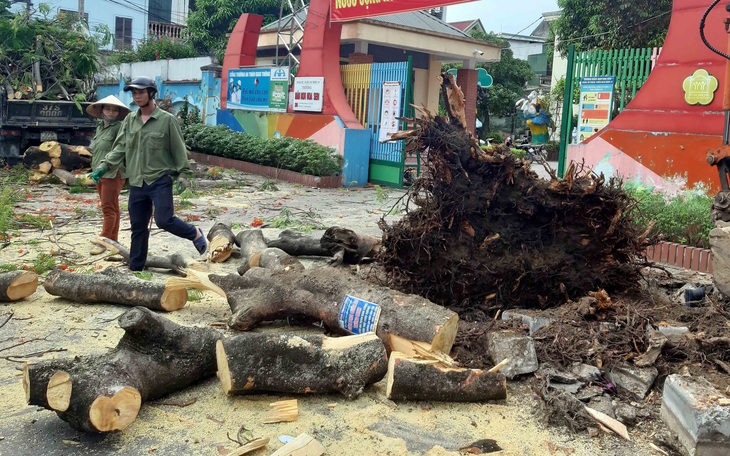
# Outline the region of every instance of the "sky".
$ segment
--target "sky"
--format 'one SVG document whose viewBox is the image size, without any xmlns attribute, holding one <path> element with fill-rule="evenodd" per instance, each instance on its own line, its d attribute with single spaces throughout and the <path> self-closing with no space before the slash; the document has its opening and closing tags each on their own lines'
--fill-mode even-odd
<svg viewBox="0 0 730 456">
<path fill-rule="evenodd" d="M 520 34 L 529 35 L 540 22 L 542 13 L 546 12 L 559 11 L 557 0 L 480 0 L 446 7 L 445 22 L 452 22 L 479 19 L 487 32 Z"/>
</svg>

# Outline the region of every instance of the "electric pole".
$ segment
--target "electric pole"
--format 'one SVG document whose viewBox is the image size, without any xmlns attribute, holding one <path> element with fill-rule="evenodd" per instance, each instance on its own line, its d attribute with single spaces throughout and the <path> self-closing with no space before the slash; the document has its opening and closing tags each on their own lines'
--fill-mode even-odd
<svg viewBox="0 0 730 456">
<path fill-rule="evenodd" d="M 78 10 L 79 20 L 83 22 L 85 14 L 84 13 L 84 0 L 78 0 Z"/>
</svg>

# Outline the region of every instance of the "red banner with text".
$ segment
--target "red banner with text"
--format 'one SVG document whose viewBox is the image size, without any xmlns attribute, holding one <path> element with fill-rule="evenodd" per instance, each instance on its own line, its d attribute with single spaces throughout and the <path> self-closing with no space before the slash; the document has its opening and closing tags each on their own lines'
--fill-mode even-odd
<svg viewBox="0 0 730 456">
<path fill-rule="evenodd" d="M 337 22 L 390 14 L 412 11 L 424 10 L 437 7 L 469 2 L 474 0 L 331 0 L 331 21 Z"/>
</svg>

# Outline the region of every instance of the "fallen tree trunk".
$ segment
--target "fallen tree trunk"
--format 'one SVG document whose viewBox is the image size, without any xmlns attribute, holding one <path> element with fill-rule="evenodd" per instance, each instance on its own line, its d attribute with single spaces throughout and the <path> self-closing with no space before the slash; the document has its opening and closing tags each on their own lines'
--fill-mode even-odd
<svg viewBox="0 0 730 456">
<path fill-rule="evenodd" d="M 75 429 L 88 432 L 106 432 L 125 429 L 136 417 L 143 402 L 163 396 L 214 374 L 215 370 L 215 344 L 220 335 L 211 328 L 183 327 L 142 307 L 137 307 L 120 316 L 119 323 L 125 334 L 113 350 L 103 355 L 75 358 L 70 366 L 66 360 L 58 362 L 56 371 L 48 382 L 47 392 L 48 406 Z M 29 381 L 25 392 L 34 390 L 33 376 L 29 374 Z"/>
<path fill-rule="evenodd" d="M 32 146 L 27 148 L 23 157 L 23 165 L 30 169 L 38 169 L 42 163 L 51 163 L 52 167 L 72 171 L 78 169 L 88 168 L 91 163 L 92 153 L 87 147 L 83 146 L 68 145 L 54 141 L 47 141 L 38 146 Z"/>
<path fill-rule="evenodd" d="M 295 256 L 333 256 L 331 251 L 321 246 L 320 239 L 290 230 L 284 230 L 279 235 L 277 239 L 273 239 L 266 242 L 269 247 L 278 248 L 290 255 Z"/>
<path fill-rule="evenodd" d="M 263 391 L 302 394 L 339 392 L 351 399 L 359 395 L 366 385 L 377 382 L 384 377 L 387 369 L 387 355 L 383 344 L 374 333 L 333 338 L 319 335 L 268 334 L 249 333 L 218 341 L 216 348 L 218 375 L 226 394 L 238 394 Z"/>
<path fill-rule="evenodd" d="M 0 272 L 0 302 L 10 302 L 17 301 L 31 295 L 36 291 L 38 284 L 38 277 L 36 273 L 28 271 L 17 271 Z"/>
<path fill-rule="evenodd" d="M 412 340 L 426 342 L 432 349 L 449 354 L 455 338 L 458 324 L 458 315 L 417 295 L 408 295 L 369 283 L 339 268 L 325 267 L 300 271 L 277 271 L 261 268 L 252 269 L 242 276 L 230 275 L 210 275 L 210 280 L 224 289 L 233 314 L 229 323 L 232 328 L 240 330 L 250 330 L 262 321 L 269 321 L 295 315 L 303 315 L 321 321 L 331 330 L 343 333 L 361 333 L 374 331 L 388 347 L 388 332 Z"/>
<path fill-rule="evenodd" d="M 372 258 L 380 251 L 382 243 L 382 238 L 368 235 L 360 235 L 349 229 L 338 227 L 330 227 L 325 232 L 320 240 L 322 247 L 331 251 L 333 258 L 331 262 L 336 265 L 343 263 L 348 264 L 359 264 L 365 257 Z"/>
<path fill-rule="evenodd" d="M 381 237 L 366 235 L 360 235 L 350 229 L 339 227 L 329 227 L 319 239 L 287 230 L 283 231 L 278 238 L 267 242 L 268 247 L 276 247 L 293 256 L 321 256 L 332 257 L 330 263 L 337 265 L 342 263 L 349 264 L 358 264 L 365 258 L 372 258 L 379 252 L 382 242 Z"/>
<path fill-rule="evenodd" d="M 399 352 L 391 352 L 389 360 L 386 390 L 386 395 L 390 400 L 417 401 L 463 402 L 481 402 L 491 400 L 506 399 L 506 379 L 504 374 L 478 369 L 469 369 L 450 366 L 434 360 L 413 358 Z"/>
<path fill-rule="evenodd" d="M 79 303 L 111 303 L 132 306 L 140 306 L 155 310 L 173 311 L 181 309 L 187 302 L 187 289 L 183 286 L 169 286 L 165 283 L 155 282 L 140 279 L 129 272 L 125 273 L 116 268 L 108 268 L 98 273 L 90 274 L 78 274 L 56 269 L 51 271 L 47 276 L 43 286 L 49 294 L 66 298 Z"/>
<path fill-rule="evenodd" d="M 209 260 L 216 263 L 226 261 L 231 255 L 233 250 L 233 246 L 236 242 L 236 238 L 229 226 L 223 223 L 216 223 L 210 230 L 207 235 L 207 239 L 210 241 L 208 257 Z"/>
<path fill-rule="evenodd" d="M 255 229 L 241 231 L 236 237 L 236 244 L 240 247 L 241 253 L 241 261 L 236 271 L 243 276 L 250 269 L 258 267 L 275 270 L 295 270 L 300 271 L 304 270 L 304 266 L 296 258 L 291 256 L 282 250 L 277 248 L 268 248 L 261 229 Z"/>
</svg>

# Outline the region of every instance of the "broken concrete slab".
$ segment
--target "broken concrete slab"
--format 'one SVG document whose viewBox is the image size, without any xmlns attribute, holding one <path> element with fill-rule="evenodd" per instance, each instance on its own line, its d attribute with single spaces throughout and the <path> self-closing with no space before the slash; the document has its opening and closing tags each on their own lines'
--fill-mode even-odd
<svg viewBox="0 0 730 456">
<path fill-rule="evenodd" d="M 535 372 L 539 366 L 533 340 L 531 337 L 516 333 L 512 331 L 496 331 L 488 334 L 487 339 L 487 349 L 492 362 L 498 363 L 505 359 L 509 358 L 509 362 L 501 371 L 507 378 L 512 379 L 519 375 Z"/>
<path fill-rule="evenodd" d="M 607 376 L 615 385 L 636 395 L 638 398 L 643 399 L 651 388 L 658 375 L 658 370 L 654 367 L 643 367 L 641 368 L 629 365 L 615 366 L 608 372 Z"/>
<path fill-rule="evenodd" d="M 580 363 L 574 363 L 571 368 L 572 373 L 575 374 L 578 380 L 586 382 L 594 382 L 600 380 L 602 376 L 601 370 L 594 366 L 588 364 Z"/>
<path fill-rule="evenodd" d="M 725 456 L 730 454 L 730 406 L 720 406 L 718 399 L 723 396 L 704 378 L 675 375 L 667 376 L 665 381 L 661 409 L 661 416 L 667 425 L 678 437 L 681 443 L 690 455 L 697 456 Z"/>
<path fill-rule="evenodd" d="M 514 311 L 516 310 L 507 310 L 502 313 L 502 320 L 510 320 L 512 319 L 519 320 L 529 328 L 529 335 L 532 336 L 537 331 L 553 322 L 554 320 L 549 318 L 537 315 L 533 312 L 526 310 Z"/>
</svg>

